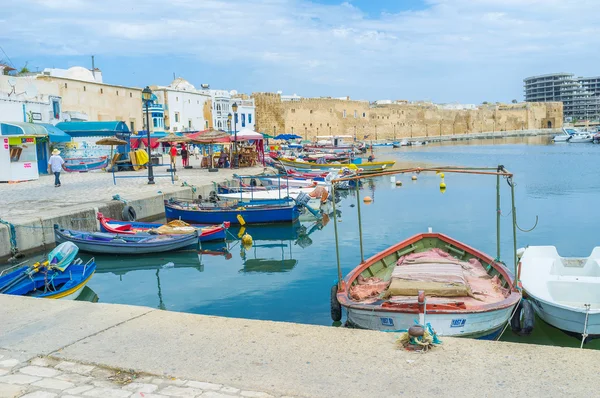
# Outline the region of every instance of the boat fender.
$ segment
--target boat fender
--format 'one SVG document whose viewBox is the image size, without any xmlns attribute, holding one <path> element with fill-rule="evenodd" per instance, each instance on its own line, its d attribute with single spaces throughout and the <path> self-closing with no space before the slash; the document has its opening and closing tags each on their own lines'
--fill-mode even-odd
<svg viewBox="0 0 600 398">
<path fill-rule="evenodd" d="M 122 217 L 124 221 L 135 221 L 137 216 L 136 213 L 135 209 L 131 206 L 127 205 L 125 205 L 122 212 Z"/>
<path fill-rule="evenodd" d="M 522 299 L 517 308 L 515 313 L 510 321 L 512 331 L 516 334 L 521 335 L 530 335 L 534 327 L 535 319 L 535 313 L 532 305 L 530 301 L 525 299 Z"/>
<path fill-rule="evenodd" d="M 332 286 L 331 290 L 330 303 L 331 317 L 334 322 L 338 322 L 341 320 L 342 316 L 342 310 L 341 305 L 338 300 L 337 297 L 338 288 L 337 284 L 336 284 Z"/>
</svg>

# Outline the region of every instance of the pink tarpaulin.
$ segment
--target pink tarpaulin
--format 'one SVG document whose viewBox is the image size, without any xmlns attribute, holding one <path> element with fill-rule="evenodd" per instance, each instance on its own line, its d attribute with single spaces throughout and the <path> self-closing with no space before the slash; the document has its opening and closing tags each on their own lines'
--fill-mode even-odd
<svg viewBox="0 0 600 398">
<path fill-rule="evenodd" d="M 139 148 L 141 143 L 145 146 L 147 147 L 147 142 L 148 142 L 147 138 L 131 138 L 130 142 L 131 148 L 131 149 L 135 149 Z M 151 149 L 155 149 L 159 147 L 160 143 L 158 141 L 157 143 L 158 138 L 151 138 L 150 141 L 151 145 Z"/>
</svg>

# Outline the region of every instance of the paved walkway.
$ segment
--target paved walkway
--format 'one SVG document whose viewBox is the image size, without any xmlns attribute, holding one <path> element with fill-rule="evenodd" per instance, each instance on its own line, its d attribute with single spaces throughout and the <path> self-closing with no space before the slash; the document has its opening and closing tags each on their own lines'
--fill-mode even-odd
<svg viewBox="0 0 600 398">
<path fill-rule="evenodd" d="M 361 330 L 186 314 L 135 306 L 41 299 L 0 295 L 0 352 L 1 384 L 5 392 L 32 392 L 37 389 L 57 396 L 104 397 L 190 397 L 263 396 L 261 392 L 276 396 L 329 397 L 335 396 L 354 397 L 502 397 L 561 396 L 584 397 L 597 396 L 599 351 L 512 343 L 444 338 L 443 345 L 423 354 L 399 350 L 395 345 L 396 334 Z"/>
<path fill-rule="evenodd" d="M 217 172 L 209 173 L 207 169 L 199 169 L 199 160 L 191 159 L 192 169 L 184 169 L 178 166 L 176 174 L 178 179 L 173 185 L 169 176 L 155 179 L 156 185 L 147 185 L 147 178 L 126 178 L 117 180 L 117 185 L 113 184 L 112 174 L 101 171 L 85 173 L 61 173 L 62 187 L 54 188 L 54 176 L 41 176 L 40 180 L 17 183 L 0 184 L 0 218 L 16 223 L 59 209 L 63 209 L 67 207 L 80 209 L 94 207 L 98 203 L 111 201 L 113 196 L 117 194 L 126 199 L 130 196 L 143 194 L 150 195 L 160 192 L 169 193 L 181 190 L 184 182 L 190 185 L 199 186 L 210 184 L 214 181 L 221 181 L 232 178 L 234 170 L 230 169 L 221 169 Z M 263 167 L 254 167 L 235 170 L 237 174 L 255 174 L 262 171 Z M 147 170 L 140 170 L 136 172 L 117 172 L 116 176 L 147 176 Z M 162 166 L 154 168 L 154 173 L 165 175 L 167 167 Z"/>
<path fill-rule="evenodd" d="M 125 370 L 84 364 L 79 362 L 65 361 L 50 357 L 35 357 L 27 360 L 27 355 L 6 350 L 0 350 L 0 398 L 14 398 L 18 397 L 29 398 L 82 398 L 86 397 L 109 398 L 163 398 L 176 397 L 231 398 L 235 397 L 266 398 L 274 396 L 263 392 L 241 389 L 226 385 L 139 373 L 132 370 Z"/>
</svg>

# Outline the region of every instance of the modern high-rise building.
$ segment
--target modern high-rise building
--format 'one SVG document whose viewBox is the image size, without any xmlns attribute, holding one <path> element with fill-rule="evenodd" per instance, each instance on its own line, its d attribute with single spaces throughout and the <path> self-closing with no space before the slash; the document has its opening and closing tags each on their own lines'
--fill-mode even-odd
<svg viewBox="0 0 600 398">
<path fill-rule="evenodd" d="M 525 102 L 554 102 L 558 101 L 563 103 L 563 112 L 565 120 L 595 120 L 600 119 L 600 77 L 576 77 L 570 73 L 557 73 L 530 77 L 524 79 Z"/>
</svg>

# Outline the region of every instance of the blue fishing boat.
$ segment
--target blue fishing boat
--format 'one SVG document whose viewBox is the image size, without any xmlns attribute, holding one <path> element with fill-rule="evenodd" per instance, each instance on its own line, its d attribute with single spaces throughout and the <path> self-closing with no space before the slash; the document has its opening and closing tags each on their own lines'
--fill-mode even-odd
<svg viewBox="0 0 600 398">
<path fill-rule="evenodd" d="M 165 213 L 167 220 L 180 220 L 191 223 L 215 223 L 228 222 L 232 224 L 257 224 L 291 222 L 296 221 L 299 217 L 301 212 L 297 205 L 292 200 L 267 200 L 261 201 L 239 202 L 233 205 L 223 205 L 208 203 L 199 204 L 172 200 L 165 200 Z"/>
<path fill-rule="evenodd" d="M 96 265 L 93 258 L 83 265 L 82 259 L 75 259 L 79 249 L 76 245 L 70 242 L 65 242 L 56 247 L 48 256 L 47 260 L 42 263 L 38 262 L 32 265 L 19 268 L 0 277 L 0 293 L 5 294 L 27 296 L 39 298 L 62 299 L 72 300 L 77 298 L 96 270 Z"/>
<path fill-rule="evenodd" d="M 98 232 L 90 232 L 62 229 L 58 225 L 54 225 L 54 230 L 56 242 L 60 243 L 69 241 L 74 243 L 83 251 L 95 253 L 112 254 L 128 254 L 137 255 L 141 254 L 167 252 L 190 248 L 198 249 L 198 235 L 197 231 L 183 235 L 163 235 L 143 234 L 129 235 Z"/>
<path fill-rule="evenodd" d="M 64 169 L 68 172 L 84 172 L 106 168 L 108 164 L 108 156 L 101 156 L 103 157 L 91 158 L 69 158 L 65 159 Z"/>
<path fill-rule="evenodd" d="M 116 220 L 104 217 L 102 213 L 98 213 L 97 217 L 100 223 L 100 228 L 102 232 L 115 233 L 119 234 L 134 235 L 140 233 L 147 233 L 150 231 L 160 231 L 160 227 L 164 228 L 164 224 L 156 223 L 132 221 L 124 221 Z M 199 240 L 201 242 L 223 241 L 226 239 L 227 231 L 230 225 L 227 221 L 218 225 L 186 224 L 182 227 L 176 228 L 172 228 L 169 230 L 182 234 L 190 233 L 194 230 L 198 230 Z"/>
</svg>

